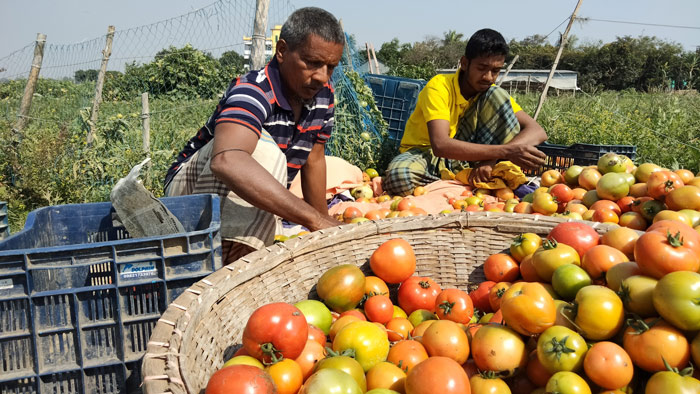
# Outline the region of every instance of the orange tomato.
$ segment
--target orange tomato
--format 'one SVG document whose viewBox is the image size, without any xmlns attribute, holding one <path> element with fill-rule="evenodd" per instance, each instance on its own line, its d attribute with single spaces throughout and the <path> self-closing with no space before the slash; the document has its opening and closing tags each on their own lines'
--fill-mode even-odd
<svg viewBox="0 0 700 394">
<path fill-rule="evenodd" d="M 648 195 L 654 199 L 661 200 L 673 190 L 681 187 L 684 185 L 681 179 L 676 173 L 669 171 L 658 171 L 651 174 L 647 182 Z"/>
<path fill-rule="evenodd" d="M 384 324 L 388 323 L 393 317 L 394 310 L 392 301 L 390 299 L 387 295 L 375 295 L 370 297 L 365 301 L 364 306 L 365 315 L 369 321 Z"/>
<path fill-rule="evenodd" d="M 685 169 L 679 169 L 674 171 L 679 177 L 684 184 L 686 184 L 693 180 L 695 176 L 692 171 Z"/>
<path fill-rule="evenodd" d="M 396 238 L 385 242 L 376 249 L 372 254 L 370 258 L 370 267 L 375 274 L 387 283 L 400 283 L 406 280 L 415 272 L 416 264 L 416 258 L 412 247 L 407 241 L 401 238 Z"/>
<path fill-rule="evenodd" d="M 312 340 L 318 343 L 323 346 L 325 346 L 326 342 L 326 334 L 319 328 L 311 324 L 309 324 L 308 329 L 308 340 Z"/>
<path fill-rule="evenodd" d="M 537 273 L 532 262 L 532 255 L 528 255 L 521 262 L 519 267 L 521 276 L 524 281 L 529 282 L 538 282 L 542 280 Z"/>
<path fill-rule="evenodd" d="M 307 342 L 302 352 L 294 361 L 300 366 L 302 373 L 302 379 L 305 380 L 313 373 L 316 363 L 325 357 L 325 342 L 323 345 L 314 340 L 309 339 Z"/>
<path fill-rule="evenodd" d="M 596 279 L 600 278 L 614 265 L 624 262 L 629 261 L 628 257 L 621 251 L 611 246 L 605 245 L 596 245 L 585 252 L 580 266 L 590 275 L 592 279 Z"/>
<path fill-rule="evenodd" d="M 639 326 L 629 326 L 623 333 L 623 347 L 635 365 L 649 372 L 665 371 L 664 359 L 672 368 L 683 368 L 690 359 L 690 347 L 687 340 L 681 331 L 663 320 L 658 320 L 653 325 L 649 324 L 658 318 L 646 318 L 644 322 L 638 321 L 634 324 Z"/>
<path fill-rule="evenodd" d="M 594 211 L 592 218 L 593 221 L 605 223 L 615 223 L 615 224 L 619 223 L 619 218 L 617 214 L 613 211 L 609 209 L 602 208 Z"/>
<path fill-rule="evenodd" d="M 486 279 L 496 282 L 511 282 L 517 279 L 520 274 L 517 261 L 510 255 L 502 253 L 496 253 L 498 254 L 493 254 L 487 258 L 483 265 L 483 267 Z"/>
<path fill-rule="evenodd" d="M 397 210 L 402 211 L 408 210 L 415 207 L 415 203 L 412 198 L 403 198 L 398 202 L 397 206 Z"/>
<path fill-rule="evenodd" d="M 423 186 L 418 186 L 414 188 L 413 195 L 416 196 L 420 196 L 426 194 L 427 194 L 427 189 Z"/>
<path fill-rule="evenodd" d="M 601 243 L 612 247 L 620 251 L 626 255 L 628 259 L 634 259 L 634 246 L 640 234 L 632 229 L 627 227 L 620 227 L 609 231 L 602 235 L 601 239 Z"/>
<path fill-rule="evenodd" d="M 602 341 L 594 344 L 587 352 L 584 359 L 584 370 L 587 376 L 595 383 L 605 389 L 612 390 L 622 388 L 630 383 L 632 379 L 634 371 L 634 366 L 630 357 L 624 349 L 615 343 L 607 341 Z"/>
<path fill-rule="evenodd" d="M 472 298 L 465 292 L 455 288 L 442 290 L 436 299 L 436 303 L 435 308 L 437 317 L 442 320 L 450 320 L 457 323 L 468 324 L 474 314 Z"/>
<path fill-rule="evenodd" d="M 642 197 L 647 195 L 647 184 L 645 183 L 636 183 L 630 186 L 630 190 L 629 192 L 630 196 L 638 198 L 638 197 Z"/>
<path fill-rule="evenodd" d="M 497 311 L 500 307 L 501 302 L 501 298 L 507 289 L 511 286 L 511 282 L 500 282 L 490 288 L 489 293 L 489 303 L 493 311 Z"/>
<path fill-rule="evenodd" d="M 538 283 L 519 282 L 513 284 L 503 295 L 501 299 L 501 310 L 503 318 L 507 325 L 521 334 L 528 336 L 532 336 L 541 333 L 553 325 L 556 319 L 556 310 L 553 298 L 542 285 Z"/>
<path fill-rule="evenodd" d="M 350 206 L 343 211 L 342 220 L 347 223 L 348 223 L 353 219 L 361 217 L 363 217 L 362 211 L 356 207 L 352 206 Z"/>
<path fill-rule="evenodd" d="M 282 394 L 296 394 L 299 390 L 303 382 L 303 375 L 302 370 L 298 363 L 291 359 L 284 359 L 280 361 L 266 368 L 266 369 L 274 381 L 277 388 L 277 393 Z"/>
<path fill-rule="evenodd" d="M 466 394 L 470 393 L 470 387 L 469 380 L 466 373 L 460 364 L 449 358 L 445 357 L 432 357 L 413 368 L 407 375 L 405 387 L 406 389 L 406 394 L 433 394 L 437 393 L 448 394 Z"/>
<path fill-rule="evenodd" d="M 408 373 L 419 363 L 429 358 L 428 354 L 424 346 L 419 342 L 415 340 L 403 340 L 398 342 L 391 347 L 387 356 L 387 361 L 397 366 L 406 373 Z"/>
<path fill-rule="evenodd" d="M 407 318 L 399 317 L 393 317 L 386 325 L 389 340 L 393 342 L 405 339 L 407 339 L 414 328 L 413 326 Z"/>
<path fill-rule="evenodd" d="M 619 225 L 625 227 L 635 230 L 645 230 L 647 227 L 647 223 L 643 216 L 637 212 L 631 211 L 622 214 L 619 218 Z"/>
<path fill-rule="evenodd" d="M 457 323 L 447 320 L 437 320 L 427 328 L 423 335 L 421 342 L 430 357 L 441 356 L 451 358 L 461 365 L 466 361 L 469 356 L 469 342 L 466 334 Z"/>
<path fill-rule="evenodd" d="M 387 216 L 382 211 L 378 210 L 371 210 L 366 213 L 365 212 L 364 218 L 371 220 L 378 220 L 383 219 Z"/>
<path fill-rule="evenodd" d="M 366 276 L 365 281 L 365 296 L 374 295 L 389 295 L 389 291 L 388 287 L 384 281 L 378 277 L 374 276 Z"/>
<path fill-rule="evenodd" d="M 526 365 L 528 358 L 525 344 L 521 336 L 509 327 L 493 324 L 489 324 L 483 326 L 475 333 L 471 343 L 471 354 L 479 370 L 486 371 L 494 371 L 502 377 L 508 377 L 513 375 Z"/>
<path fill-rule="evenodd" d="M 608 200 L 599 200 L 595 202 L 588 208 L 594 210 L 604 209 L 608 209 L 614 212 L 618 215 L 619 215 L 623 212 L 622 211 L 618 204 L 612 201 Z"/>
<path fill-rule="evenodd" d="M 380 389 L 387 389 L 396 391 L 400 393 L 405 392 L 404 387 L 406 378 L 406 374 L 402 369 L 391 363 L 385 361 L 377 364 L 367 371 L 366 376 L 367 390 Z"/>
</svg>

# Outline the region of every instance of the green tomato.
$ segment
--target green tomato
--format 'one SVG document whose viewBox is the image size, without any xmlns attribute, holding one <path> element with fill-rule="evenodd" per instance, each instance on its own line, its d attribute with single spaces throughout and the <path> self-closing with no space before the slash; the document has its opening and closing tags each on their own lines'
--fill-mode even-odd
<svg viewBox="0 0 700 394">
<path fill-rule="evenodd" d="M 545 393 L 570 394 L 591 394 L 591 390 L 590 387 L 583 378 L 574 372 L 562 371 L 554 374 L 548 381 L 545 387 Z"/>
<path fill-rule="evenodd" d="M 315 326 L 319 328 L 327 335 L 329 334 L 330 328 L 333 321 L 331 312 L 326 305 L 319 301 L 315 300 L 304 300 L 294 304 L 301 312 L 302 312 L 306 319 L 307 323 Z"/>
<path fill-rule="evenodd" d="M 409 322 L 414 326 L 412 327 L 417 327 L 421 322 L 428 320 L 437 320 L 437 316 L 432 312 L 428 310 L 424 309 L 417 309 L 411 313 L 408 317 Z"/>
<path fill-rule="evenodd" d="M 552 285 L 557 294 L 565 300 L 572 300 L 576 294 L 582 287 L 590 285 L 592 282 L 591 278 L 585 270 L 579 266 L 574 264 L 565 264 L 556 268 L 552 276 Z"/>
<path fill-rule="evenodd" d="M 567 264 L 580 265 L 580 257 L 577 251 L 573 247 L 566 244 L 547 240 L 543 242 L 543 244 L 532 256 L 532 264 L 539 277 L 546 282 L 551 283 L 551 279 L 555 270 L 560 266 Z"/>
<path fill-rule="evenodd" d="M 528 193 L 520 200 L 523 202 L 527 202 L 532 203 L 534 199 L 534 193 Z"/>
<path fill-rule="evenodd" d="M 662 371 L 656 373 L 647 381 L 645 393 L 662 393 L 695 394 L 700 393 L 700 380 L 696 379 L 691 376 L 681 376 L 680 374 L 670 371 Z"/>
<path fill-rule="evenodd" d="M 366 381 L 365 372 L 359 362 L 352 357 L 344 356 L 334 356 L 332 357 L 328 357 L 321 360 L 315 365 L 315 371 L 319 371 L 325 369 L 336 369 L 344 372 L 350 375 L 356 382 L 363 392 L 366 391 L 367 382 Z"/>
<path fill-rule="evenodd" d="M 325 394 L 329 393 L 348 394 L 362 394 L 363 391 L 354 379 L 348 374 L 340 370 L 330 368 L 317 371 L 309 377 L 300 389 L 299 394 Z"/>
<path fill-rule="evenodd" d="M 619 295 L 623 302 L 626 311 L 637 314 L 642 317 L 650 317 L 658 315 L 653 304 L 653 292 L 658 281 L 654 278 L 641 275 L 634 275 L 624 279 L 621 283 Z"/>
<path fill-rule="evenodd" d="M 686 331 L 694 331 L 700 329 L 700 302 L 700 274 L 695 272 L 687 271 L 676 271 L 665 275 L 658 281 L 652 295 L 653 304 L 661 317 L 679 329 Z"/>
<path fill-rule="evenodd" d="M 552 326 L 543 332 L 540 336 L 537 342 L 537 357 L 541 364 L 551 373 L 556 373 L 562 371 L 576 371 L 582 368 L 585 355 L 588 349 L 586 342 L 582 336 L 576 332 L 568 328 L 561 326 Z"/>
<path fill-rule="evenodd" d="M 331 310 L 340 313 L 355 308 L 364 296 L 365 284 L 365 277 L 361 270 L 356 266 L 352 264 L 344 264 L 332 268 L 325 272 L 319 279 L 317 286 L 317 294 Z"/>
<path fill-rule="evenodd" d="M 351 348 L 354 352 L 354 357 L 360 364 L 365 372 L 378 363 L 386 360 L 389 350 L 390 344 L 386 332 L 373 323 L 365 321 L 357 321 L 349 324 L 341 329 L 336 335 L 333 341 L 332 346 L 333 350 L 340 353 Z"/>
<path fill-rule="evenodd" d="M 615 172 L 609 172 L 602 176 L 598 183 L 596 185 L 596 191 L 598 196 L 603 199 L 607 199 L 612 201 L 616 201 L 629 194 L 629 186 L 628 179 L 622 174 Z"/>
</svg>

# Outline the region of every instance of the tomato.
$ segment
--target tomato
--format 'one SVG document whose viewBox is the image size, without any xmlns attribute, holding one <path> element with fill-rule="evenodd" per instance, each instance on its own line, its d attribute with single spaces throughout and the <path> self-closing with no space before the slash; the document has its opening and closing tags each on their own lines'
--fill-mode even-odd
<svg viewBox="0 0 700 394">
<path fill-rule="evenodd" d="M 221 369 L 215 372 L 210 378 L 204 392 L 206 394 L 273 394 L 277 393 L 275 384 L 270 375 L 262 369 L 255 366 L 247 365 L 233 365 Z"/>
<path fill-rule="evenodd" d="M 619 295 L 627 312 L 634 313 L 642 317 L 649 317 L 658 315 L 654 306 L 652 297 L 654 289 L 657 283 L 657 279 L 641 275 L 635 275 L 624 279 L 621 283 L 620 288 Z"/>
<path fill-rule="evenodd" d="M 550 215 L 557 212 L 558 208 L 558 203 L 554 199 L 552 195 L 548 193 L 540 193 L 535 196 L 532 203 L 532 207 L 535 212 L 540 213 L 546 215 Z"/>
<path fill-rule="evenodd" d="M 414 328 L 410 321 L 406 318 L 400 317 L 393 317 L 386 325 L 389 340 L 393 342 L 405 339 L 407 339 Z"/>
<path fill-rule="evenodd" d="M 655 199 L 660 200 L 664 199 L 672 190 L 680 188 L 684 185 L 679 176 L 671 171 L 658 171 L 653 173 L 652 173 L 647 181 L 647 192 L 649 196 Z"/>
<path fill-rule="evenodd" d="M 472 394 L 510 394 L 510 389 L 505 381 L 497 377 L 489 375 L 485 373 L 486 374 L 476 374 L 469 379 Z"/>
<path fill-rule="evenodd" d="M 598 279 L 604 276 L 607 271 L 613 266 L 619 263 L 629 261 L 626 255 L 622 252 L 608 245 L 596 245 L 588 250 L 584 255 L 581 262 L 581 267 L 590 275 L 592 279 Z"/>
<path fill-rule="evenodd" d="M 573 322 L 575 318 L 572 308 L 571 304 L 561 300 L 554 300 L 556 309 L 557 316 L 555 322 L 555 326 L 561 326 L 569 328 L 575 330 L 576 328 Z"/>
<path fill-rule="evenodd" d="M 437 316 L 432 312 L 425 309 L 417 309 L 411 313 L 408 317 L 409 322 L 415 327 L 417 327 L 422 323 L 427 320 L 437 320 Z"/>
<path fill-rule="evenodd" d="M 346 326 L 353 322 L 360 321 L 367 321 L 361 319 L 354 315 L 347 315 L 338 318 L 331 326 L 328 336 L 331 342 L 333 341 L 338 332 L 342 330 Z"/>
<path fill-rule="evenodd" d="M 375 276 L 367 276 L 365 279 L 365 296 L 370 297 L 368 296 L 375 295 L 384 295 L 389 296 L 389 291 L 388 287 L 385 282 L 381 279 Z"/>
<path fill-rule="evenodd" d="M 685 215 L 675 211 L 669 209 L 665 209 L 658 212 L 654 217 L 652 222 L 655 223 L 662 220 L 666 220 L 679 221 L 684 223 L 690 226 L 691 222 L 690 219 Z"/>
<path fill-rule="evenodd" d="M 679 329 L 687 331 L 700 330 L 700 305 L 697 300 L 700 299 L 700 274 L 695 272 L 681 271 L 677 271 L 666 275 L 659 280 L 653 292 L 652 299 L 655 308 L 664 319 Z"/>
<path fill-rule="evenodd" d="M 665 321 L 660 319 L 648 318 L 643 321 L 636 318 L 623 333 L 623 346 L 635 365 L 649 372 L 661 371 L 666 370 L 664 359 L 672 368 L 683 368 L 690 359 L 690 347 L 683 333 Z"/>
<path fill-rule="evenodd" d="M 586 271 L 582 268 L 574 264 L 565 264 L 558 267 L 554 272 L 552 276 L 552 285 L 556 293 L 562 298 L 566 300 L 572 300 L 580 289 L 591 284 L 592 280 Z"/>
<path fill-rule="evenodd" d="M 616 201 L 616 205 L 620 208 L 620 213 L 624 213 L 632 211 L 631 210 L 631 206 L 634 202 L 636 198 L 633 196 L 625 196 Z"/>
<path fill-rule="evenodd" d="M 575 373 L 567 371 L 562 371 L 554 374 L 547 383 L 545 387 L 545 393 L 571 394 L 591 394 L 591 389 L 584 379 Z"/>
<path fill-rule="evenodd" d="M 408 316 L 405 311 L 398 306 L 399 305 L 394 305 L 394 310 L 393 317 L 400 317 L 407 318 Z"/>
<path fill-rule="evenodd" d="M 325 349 L 324 347 L 325 343 L 322 345 L 314 340 L 308 340 L 302 352 L 295 360 L 300 367 L 302 372 L 303 379 L 306 380 L 314 371 L 316 364 L 325 357 Z"/>
<path fill-rule="evenodd" d="M 645 393 L 648 394 L 664 394 L 668 393 L 687 394 L 695 394 L 700 393 L 700 380 L 694 378 L 690 376 L 684 376 L 672 371 L 663 371 L 653 374 L 647 383 Z"/>
<path fill-rule="evenodd" d="M 498 311 L 500 308 L 501 299 L 506 290 L 511 286 L 511 282 L 500 282 L 490 288 L 489 295 L 489 301 L 492 311 Z"/>
<path fill-rule="evenodd" d="M 571 246 L 564 243 L 560 243 L 555 240 L 546 239 L 539 249 L 533 254 L 532 261 L 534 267 L 539 277 L 546 282 L 550 282 L 555 269 L 564 264 L 571 264 L 580 265 L 580 257 L 576 250 Z"/>
<path fill-rule="evenodd" d="M 300 389 L 299 394 L 325 394 L 329 393 L 348 394 L 362 394 L 363 391 L 354 379 L 348 374 L 340 370 L 331 368 L 320 370 L 311 375 Z"/>
<path fill-rule="evenodd" d="M 542 280 L 537 273 L 532 263 L 532 255 L 530 255 L 525 257 L 522 261 L 519 266 L 522 280 L 529 282 L 538 282 Z"/>
<path fill-rule="evenodd" d="M 570 187 L 565 184 L 559 184 L 552 185 L 549 189 L 549 193 L 554 196 L 556 200 L 559 204 L 563 203 L 566 204 L 574 198 L 574 193 Z"/>
<path fill-rule="evenodd" d="M 322 302 L 315 300 L 304 300 L 294 304 L 303 314 L 308 324 L 319 328 L 327 335 L 330 329 L 332 322 L 332 318 L 331 311 Z"/>
<path fill-rule="evenodd" d="M 588 167 L 583 169 L 580 174 L 578 178 L 578 182 L 581 187 L 587 190 L 595 190 L 597 182 L 599 181 L 602 175 L 596 168 L 592 168 Z"/>
<path fill-rule="evenodd" d="M 235 356 L 224 363 L 223 368 L 233 365 L 247 365 L 254 366 L 259 368 L 264 369 L 264 365 L 260 361 L 253 357 L 246 355 L 238 355 L 240 356 Z"/>
<path fill-rule="evenodd" d="M 629 258 L 634 258 L 634 246 L 639 236 L 637 232 L 630 228 L 620 227 L 611 230 L 602 235 L 601 240 L 601 244 L 610 246 L 622 252 Z"/>
<path fill-rule="evenodd" d="M 293 359 L 299 356 L 305 346 L 308 336 L 308 325 L 304 316 L 300 310 L 292 305 L 284 303 L 272 303 L 263 306 L 254 311 L 249 318 L 243 332 L 242 343 L 248 354 L 262 361 L 269 362 L 277 360 L 283 357 Z"/>
<path fill-rule="evenodd" d="M 640 236 L 635 245 L 634 255 L 637 263 L 642 273 L 658 279 L 669 273 L 676 271 L 690 271 L 697 272 L 700 267 L 700 256 L 688 241 L 687 243 L 678 231 L 675 235 L 670 232 L 663 233 L 660 231 L 648 231 Z"/>
<path fill-rule="evenodd" d="M 293 359 L 285 359 L 268 366 L 266 369 L 272 378 L 279 394 L 296 394 L 303 382 L 303 373 L 301 367 Z"/>
<path fill-rule="evenodd" d="M 501 300 L 501 309 L 503 318 L 507 325 L 521 334 L 528 336 L 533 336 L 541 333 L 553 325 L 556 319 L 556 310 L 553 299 L 544 287 L 538 283 L 519 282 L 513 284 L 504 294 Z"/>
<path fill-rule="evenodd" d="M 454 360 L 461 365 L 466 361 L 469 355 L 469 344 L 467 335 L 457 323 L 447 320 L 438 320 L 429 326 L 423 334 L 421 341 L 430 357 L 439 356 L 448 357 Z"/>
<path fill-rule="evenodd" d="M 506 281 L 507 282 L 516 280 L 520 275 L 518 263 L 514 258 L 507 254 L 501 253 L 497 253 L 489 256 L 483 264 L 483 268 L 486 279 L 491 281 L 498 282 Z"/>
<path fill-rule="evenodd" d="M 403 340 L 398 342 L 392 346 L 387 357 L 387 361 L 395 365 L 405 372 L 407 373 L 418 364 L 429 357 L 425 348 L 420 342 L 410 339 L 412 340 Z"/>
<path fill-rule="evenodd" d="M 540 362 L 548 372 L 553 374 L 560 371 L 578 371 L 583 365 L 585 355 L 588 349 L 586 342 L 582 336 L 576 332 L 568 328 L 560 326 L 552 326 L 542 333 L 539 337 L 537 343 L 537 357 Z"/>
<path fill-rule="evenodd" d="M 439 319 L 445 319 L 460 323 L 466 324 L 469 323 L 474 313 L 473 303 L 471 297 L 464 291 L 457 289 L 446 289 L 439 293 L 437 297 L 435 306 L 436 314 Z"/>
<path fill-rule="evenodd" d="M 603 174 L 614 173 L 623 173 L 626 169 L 625 163 L 623 157 L 613 152 L 608 152 L 603 155 L 598 159 L 597 164 L 597 168 L 599 172 Z"/>
<path fill-rule="evenodd" d="M 510 328 L 505 326 L 494 324 L 488 324 L 483 326 L 475 333 L 471 343 L 471 350 L 472 356 L 479 370 L 484 370 L 493 371 L 497 373 L 502 377 L 512 376 L 527 364 L 527 353 L 524 342 L 519 334 Z"/>
<path fill-rule="evenodd" d="M 602 341 L 594 344 L 588 351 L 585 356 L 583 365 L 586 375 L 596 384 L 605 389 L 613 390 L 627 386 L 633 378 L 634 368 L 632 361 L 626 351 L 622 347 L 612 342 Z"/>
<path fill-rule="evenodd" d="M 647 227 L 647 223 L 645 218 L 639 213 L 630 211 L 622 214 L 619 218 L 618 224 L 624 227 L 635 230 L 645 230 Z"/>
<path fill-rule="evenodd" d="M 556 184 L 565 182 L 565 180 L 562 173 L 555 169 L 549 169 L 551 170 L 544 171 L 541 175 L 541 185 L 544 187 L 549 187 Z"/>
<path fill-rule="evenodd" d="M 615 292 L 606 287 L 594 285 L 590 285 L 579 290 L 575 297 L 576 313 L 574 322 L 579 327 L 581 335 L 585 338 L 591 340 L 603 340 L 611 338 L 619 331 L 622 326 L 624 318 L 624 312 L 622 302 Z"/>
<path fill-rule="evenodd" d="M 645 183 L 648 181 L 649 177 L 652 173 L 657 171 L 661 171 L 662 169 L 661 167 L 655 164 L 651 163 L 644 163 L 639 165 L 634 173 L 635 177 L 638 180 L 636 181 Z"/>
<path fill-rule="evenodd" d="M 542 240 L 541 240 L 540 236 L 534 233 L 524 233 L 515 237 L 512 241 L 509 250 L 514 259 L 520 262 L 527 256 L 533 254 L 541 245 Z"/>
<path fill-rule="evenodd" d="M 660 201 L 651 199 L 653 200 L 645 201 L 641 206 L 640 212 L 642 216 L 647 222 L 651 222 L 657 214 L 661 211 L 667 209 L 664 203 Z"/>
<path fill-rule="evenodd" d="M 407 375 L 405 387 L 406 389 L 406 394 L 433 394 L 437 393 L 452 394 L 471 394 L 469 380 L 466 374 L 460 365 L 452 359 L 445 357 L 431 357 L 423 361 L 414 367 Z"/>
<path fill-rule="evenodd" d="M 320 278 L 317 285 L 317 292 L 319 297 L 334 311 L 339 313 L 345 311 L 355 308 L 362 299 L 364 295 L 365 285 L 365 276 L 357 266 L 350 264 L 344 264 L 332 268 L 325 272 Z"/>
<path fill-rule="evenodd" d="M 388 338 L 385 332 L 375 325 L 369 322 L 356 321 L 349 324 L 339 331 L 333 340 L 332 347 L 334 351 L 339 352 L 349 349 L 353 349 L 355 353 L 355 358 L 362 366 L 365 372 L 377 363 L 385 360 L 389 351 L 389 343 Z"/>
<path fill-rule="evenodd" d="M 381 389 L 389 389 L 398 392 L 404 392 L 404 388 L 406 377 L 406 373 L 395 365 L 388 362 L 380 362 L 373 367 L 367 372 L 366 377 L 368 390 Z"/>
<path fill-rule="evenodd" d="M 437 283 L 428 277 L 412 276 L 401 284 L 398 291 L 398 301 L 401 308 L 409 314 L 418 309 L 425 309 L 435 313 L 435 300 L 442 289 Z"/>
<path fill-rule="evenodd" d="M 641 273 L 636 263 L 637 262 L 626 262 L 618 264 L 610 268 L 610 269 L 606 274 L 605 279 L 608 287 L 614 291 L 619 291 L 621 282 L 626 278 L 634 275 L 638 275 Z"/>
<path fill-rule="evenodd" d="M 405 239 L 397 238 L 385 242 L 376 249 L 372 254 L 370 258 L 370 267 L 375 274 L 386 282 L 394 284 L 403 282 L 411 276 L 415 272 L 416 264 L 416 258 L 412 247 Z"/>
<path fill-rule="evenodd" d="M 367 321 L 366 317 L 363 311 L 359 309 L 355 308 L 357 309 L 353 309 L 337 314 L 336 312 L 332 312 L 332 313 L 336 313 L 337 317 L 336 316 L 336 321 L 341 318 L 345 316 L 352 316 L 356 317 L 360 320 L 365 321 Z"/>
<path fill-rule="evenodd" d="M 469 293 L 469 295 L 472 300 L 474 308 L 475 308 L 482 312 L 491 312 L 492 310 L 489 301 L 489 294 L 490 290 L 496 283 L 492 281 L 485 281 L 481 282 L 477 288 Z"/>
<path fill-rule="evenodd" d="M 574 248 L 581 258 L 587 250 L 596 245 L 599 244 L 599 235 L 593 228 L 586 224 L 578 222 L 565 222 L 557 225 L 551 230 L 547 238 L 570 246 Z"/>
<path fill-rule="evenodd" d="M 666 234 L 669 232 L 673 235 L 680 233 L 682 240 L 683 238 L 684 245 L 694 250 L 700 256 L 700 235 L 685 223 L 673 220 L 663 220 L 653 223 L 647 230 L 647 232 L 656 231 Z"/>
<path fill-rule="evenodd" d="M 377 322 L 382 324 L 386 324 L 392 319 L 394 311 L 393 304 L 387 295 L 374 295 L 367 299 L 364 304 L 364 310 L 368 320 L 372 322 Z"/>
<path fill-rule="evenodd" d="M 537 349 L 535 349 L 529 354 L 526 369 L 526 374 L 530 381 L 531 381 L 538 387 L 544 387 L 552 375 L 543 365 L 539 360 L 537 356 Z"/>
<path fill-rule="evenodd" d="M 666 197 L 665 202 L 669 209 L 676 211 L 682 210 L 683 209 L 700 210 L 700 187 L 688 185 L 672 190 Z"/>
<path fill-rule="evenodd" d="M 362 390 L 363 392 L 366 391 L 367 386 L 365 372 L 359 362 L 352 357 L 344 356 L 336 356 L 338 355 L 325 358 L 318 362 L 315 371 L 319 371 L 325 369 L 335 369 L 346 373 L 351 376 Z"/>
<path fill-rule="evenodd" d="M 603 199 L 615 201 L 620 199 L 628 195 L 630 186 L 625 176 L 618 173 L 611 172 L 603 175 L 596 185 L 596 191 L 599 197 Z"/>
</svg>

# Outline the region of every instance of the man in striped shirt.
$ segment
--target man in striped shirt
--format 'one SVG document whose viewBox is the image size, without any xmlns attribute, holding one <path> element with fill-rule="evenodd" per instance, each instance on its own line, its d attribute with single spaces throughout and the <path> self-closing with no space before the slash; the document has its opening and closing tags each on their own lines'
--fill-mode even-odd
<svg viewBox="0 0 700 394">
<path fill-rule="evenodd" d="M 245 254 L 272 243 L 281 218 L 304 226 L 313 231 L 342 223 L 329 216 L 325 199 L 326 175 L 324 145 L 330 136 L 334 123 L 334 95 L 329 80 L 342 55 L 345 37 L 340 25 L 333 15 L 319 8 L 307 7 L 295 11 L 283 25 L 273 58 L 264 69 L 249 72 L 233 81 L 208 121 L 186 145 L 167 173 L 165 184 L 166 196 L 199 193 L 217 193 L 222 196 L 222 250 L 224 262 L 229 263 Z M 299 170 L 304 200 L 296 197 L 287 189 Z"/>
</svg>

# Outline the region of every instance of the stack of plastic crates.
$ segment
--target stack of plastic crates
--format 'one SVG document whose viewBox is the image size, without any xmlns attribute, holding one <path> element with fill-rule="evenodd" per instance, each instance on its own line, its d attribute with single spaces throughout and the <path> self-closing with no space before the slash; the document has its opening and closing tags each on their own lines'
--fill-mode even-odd
<svg viewBox="0 0 700 394">
<path fill-rule="evenodd" d="M 419 93 L 428 81 L 390 76 L 371 74 L 367 74 L 363 77 L 372 90 L 376 105 L 381 112 L 384 119 L 388 124 L 388 128 L 389 138 L 399 144 L 403 134 L 406 122 L 414 110 L 418 97 Z"/>
<path fill-rule="evenodd" d="M 161 199 L 183 225 L 186 233 L 132 239 L 123 227 L 113 225 L 112 203 L 79 204 L 45 207 L 29 213 L 23 230 L 0 242 L 0 393 L 131 393 L 139 390 L 141 360 L 152 330 L 161 315 L 172 301 L 195 282 L 221 267 L 219 199 L 216 195 L 194 195 Z"/>
</svg>

